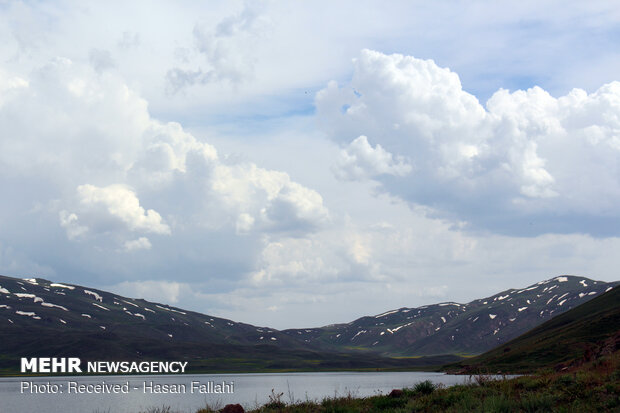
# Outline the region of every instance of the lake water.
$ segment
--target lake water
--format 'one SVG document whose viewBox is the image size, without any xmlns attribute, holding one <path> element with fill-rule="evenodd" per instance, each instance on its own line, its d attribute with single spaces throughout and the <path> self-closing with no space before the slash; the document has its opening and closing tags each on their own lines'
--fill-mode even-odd
<svg viewBox="0 0 620 413">
<path fill-rule="evenodd" d="M 58 377 L 16 378 L 0 378 L 0 413 L 44 412 L 49 413 L 137 413 L 153 407 L 170 406 L 174 412 L 192 413 L 207 404 L 221 407 L 229 403 L 240 403 L 247 409 L 268 402 L 273 388 L 275 393 L 283 393 L 281 400 L 287 403 L 291 401 L 319 400 L 328 397 L 352 395 L 358 397 L 387 393 L 396 388 L 411 387 L 421 381 L 428 380 L 446 385 L 458 384 L 467 381 L 468 377 L 425 372 L 322 372 L 318 373 L 291 373 L 182 375 Z M 168 385 L 168 390 L 185 391 L 179 394 L 154 392 L 164 389 L 164 385 Z M 218 390 L 228 392 L 217 394 Z"/>
</svg>

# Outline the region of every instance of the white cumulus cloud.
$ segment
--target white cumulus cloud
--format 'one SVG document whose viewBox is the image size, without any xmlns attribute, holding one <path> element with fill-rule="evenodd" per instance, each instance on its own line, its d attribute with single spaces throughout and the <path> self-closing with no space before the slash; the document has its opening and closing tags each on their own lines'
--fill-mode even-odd
<svg viewBox="0 0 620 413">
<path fill-rule="evenodd" d="M 613 82 L 602 86 L 591 95 L 578 88 L 557 99 L 539 87 L 511 92 L 502 89 L 496 92 L 483 107 L 475 97 L 464 90 L 456 73 L 433 62 L 399 54 L 388 55 L 365 49 L 354 62 L 354 72 L 350 83 L 340 86 L 333 82 L 317 94 L 316 103 L 319 120 L 330 137 L 344 146 L 341 162 L 335 170 L 338 176 L 357 179 L 373 178 L 383 183 L 383 189 L 410 202 L 431 207 L 440 216 L 466 221 L 473 226 L 506 233 L 533 235 L 548 232 L 586 232 L 603 235 L 620 234 L 617 205 L 620 201 L 620 180 L 615 172 L 620 156 L 620 82 Z M 367 142 L 377 143 L 374 149 Z"/>
<path fill-rule="evenodd" d="M 59 214 L 60 224 L 66 230 L 67 236 L 70 240 L 78 238 L 83 235 L 88 231 L 88 227 L 79 224 L 78 216 L 74 213 L 70 213 L 65 210 L 61 210 Z"/>
<path fill-rule="evenodd" d="M 162 219 L 159 213 L 152 209 L 146 210 L 140 205 L 139 200 L 135 193 L 130 189 L 122 185 L 112 185 L 101 188 L 89 184 L 81 185 L 77 188 L 79 202 L 87 208 L 92 207 L 103 206 L 108 214 L 122 221 L 132 231 L 136 231 L 160 234 L 171 234 L 170 228 Z"/>
<path fill-rule="evenodd" d="M 141 237 L 139 238 L 134 240 L 126 241 L 124 244 L 125 251 L 130 252 L 138 250 L 147 250 L 151 249 L 152 245 L 147 237 Z"/>
<path fill-rule="evenodd" d="M 184 129 L 179 123 L 159 121 L 150 114 L 145 100 L 112 71 L 94 69 L 90 65 L 56 57 L 42 66 L 11 77 L 0 85 L 9 85 L 0 108 L 0 125 L 5 138 L 0 140 L 0 168 L 6 188 L 29 188 L 10 204 L 0 208 L 3 217 L 12 216 L 14 231 L 28 233 L 28 228 L 42 238 L 56 239 L 58 229 L 65 232 L 67 244 L 59 243 L 54 246 L 77 267 L 114 265 L 119 252 L 140 250 L 153 256 L 147 264 L 165 274 L 179 257 L 185 257 L 181 265 L 192 267 L 187 277 L 198 277 L 200 266 L 209 267 L 208 274 L 227 273 L 231 280 L 240 278 L 252 269 L 265 242 L 264 237 L 301 236 L 318 230 L 330 220 L 329 212 L 318 192 L 295 181 L 286 172 L 261 167 L 251 162 L 220 156 L 205 136 L 197 136 Z M 121 261 L 117 262 L 128 271 L 135 264 Z M 32 251 L 23 244 L 26 255 L 37 255 L 40 251 Z"/>
<path fill-rule="evenodd" d="M 341 152 L 338 164 L 334 166 L 334 171 L 337 177 L 341 179 L 347 179 L 352 180 L 372 177 L 383 174 L 399 176 L 403 176 L 411 172 L 412 168 L 401 156 L 395 160 L 392 154 L 388 152 L 378 144 L 373 148 L 369 143 L 367 137 L 362 135 L 355 139 L 345 148 Z"/>
</svg>

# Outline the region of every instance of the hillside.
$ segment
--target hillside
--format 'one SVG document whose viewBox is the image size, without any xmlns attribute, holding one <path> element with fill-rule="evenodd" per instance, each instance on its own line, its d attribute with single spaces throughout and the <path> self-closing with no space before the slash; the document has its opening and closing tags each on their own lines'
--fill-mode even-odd
<svg viewBox="0 0 620 413">
<path fill-rule="evenodd" d="M 403 308 L 386 312 L 375 316 L 362 317 L 350 323 L 333 325 L 320 328 L 283 330 L 285 334 L 322 349 L 331 350 L 362 349 L 392 356 L 410 356 L 444 354 L 480 354 L 508 341 L 528 331 L 553 317 L 563 313 L 609 290 L 619 282 L 607 283 L 574 276 L 560 276 L 522 288 L 506 290 L 489 297 L 475 300 L 465 304 L 449 302 L 413 308 Z"/>
<path fill-rule="evenodd" d="M 520 289 L 513 289 L 465 304 L 442 303 L 416 308 L 404 308 L 369 317 L 363 317 L 350 323 L 312 329 L 278 330 L 268 327 L 260 327 L 190 311 L 168 305 L 130 298 L 88 287 L 54 282 L 39 278 L 22 279 L 0 276 L 0 370 L 8 371 L 17 367 L 17 358 L 27 356 L 70 356 L 93 360 L 114 359 L 130 360 L 143 359 L 191 360 L 190 367 L 195 371 L 253 371 L 399 368 L 404 369 L 437 366 L 459 360 L 459 355 L 480 353 L 512 339 L 545 321 L 603 293 L 617 284 L 600 282 L 581 277 L 561 276 Z"/>
<path fill-rule="evenodd" d="M 545 371 L 534 375 L 524 375 L 513 378 L 495 379 L 491 376 L 475 375 L 468 382 L 451 386 L 438 386 L 427 380 L 384 394 L 379 394 L 364 398 L 346 397 L 327 397 L 319 401 L 299 401 L 286 403 L 276 396 L 270 402 L 246 412 L 251 413 L 285 413 L 382 412 L 443 412 L 447 413 L 514 412 L 522 413 L 563 412 L 620 412 L 620 358 L 617 354 L 562 372 Z M 195 413 L 213 413 L 222 411 L 217 409 L 205 408 Z"/>
<path fill-rule="evenodd" d="M 0 276 L 0 370 L 9 371 L 17 369 L 19 357 L 48 356 L 65 356 L 80 357 L 87 360 L 136 360 L 140 359 L 191 360 L 190 369 L 197 371 L 253 371 L 291 369 L 315 369 L 414 368 L 421 365 L 439 365 L 452 361 L 457 361 L 459 357 L 447 356 L 402 361 L 375 355 L 318 350 L 272 328 L 254 326 L 140 299 L 132 299 L 89 287 L 57 283 L 39 278 L 23 279 Z"/>
<path fill-rule="evenodd" d="M 470 371 L 530 372 L 542 367 L 552 367 L 560 371 L 613 353 L 620 349 L 620 288 L 615 288 L 610 291 L 546 322 L 530 331 L 482 355 L 449 367 Z"/>
</svg>

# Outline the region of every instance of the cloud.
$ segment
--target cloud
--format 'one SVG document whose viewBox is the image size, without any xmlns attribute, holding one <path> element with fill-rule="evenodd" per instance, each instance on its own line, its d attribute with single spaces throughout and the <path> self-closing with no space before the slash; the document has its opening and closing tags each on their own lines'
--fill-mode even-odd
<svg viewBox="0 0 620 413">
<path fill-rule="evenodd" d="M 50 266 L 39 263 L 29 257 L 22 251 L 17 250 L 12 246 L 0 242 L 0 274 L 21 277 L 44 274 L 51 276 L 55 275 L 57 273 Z"/>
<path fill-rule="evenodd" d="M 311 230 L 326 223 L 329 217 L 328 211 L 323 204 L 322 196 L 316 192 L 290 180 L 288 174 L 282 172 L 263 169 L 253 164 L 239 164 L 237 165 L 221 165 L 214 169 L 211 188 L 221 202 L 233 211 L 238 211 L 236 225 L 241 225 L 240 229 L 247 230 L 251 228 L 265 231 L 286 232 L 294 232 Z"/>
<path fill-rule="evenodd" d="M 116 65 L 109 50 L 96 49 L 92 49 L 89 53 L 89 59 L 92 66 L 97 72 L 101 72 L 115 67 Z"/>
<path fill-rule="evenodd" d="M 72 240 L 80 237 L 88 231 L 88 227 L 79 224 L 78 216 L 74 213 L 70 213 L 65 210 L 59 212 L 60 225 L 66 230 L 68 239 Z"/>
<path fill-rule="evenodd" d="M 22 188 L 11 204 L 0 209 L 0 213 L 10 216 L 18 211 L 30 211 L 27 217 L 14 219 L 15 232 L 38 220 L 45 222 L 35 229 L 41 238 L 58 239 L 60 229 L 69 242 L 54 245 L 66 257 L 61 265 L 68 268 L 92 265 L 97 273 L 121 277 L 139 264 L 113 258 L 121 252 L 140 250 L 151 258 L 144 264 L 160 277 L 179 272 L 179 266 L 186 266 L 188 280 L 226 273 L 231 282 L 244 276 L 254 267 L 257 256 L 267 239 L 292 236 L 302 237 L 325 226 L 331 218 L 319 192 L 297 183 L 285 172 L 261 167 L 251 162 L 220 156 L 213 146 L 189 132 L 176 122 L 162 122 L 151 116 L 145 100 L 128 86 L 113 72 L 98 72 L 89 65 L 74 62 L 64 58 L 57 58 L 29 73 L 21 73 L 0 84 L 8 84 L 11 92 L 4 95 L 4 104 L 0 106 L 0 126 L 5 132 L 5 139 L 0 140 L 0 167 L 3 187 Z M 41 250 L 24 239 L 21 246 L 38 255 Z"/>
<path fill-rule="evenodd" d="M 198 23 L 194 26 L 193 33 L 194 44 L 189 53 L 198 55 L 201 63 L 199 68 L 184 68 L 176 67 L 168 70 L 166 77 L 169 91 L 175 93 L 189 86 L 221 82 L 222 81 L 238 84 L 246 80 L 253 72 L 254 60 L 257 58 L 252 46 L 256 44 L 266 23 L 265 18 L 261 16 L 256 3 L 247 3 L 241 12 L 225 17 L 215 25 Z M 183 56 L 187 54 L 187 50 L 182 52 Z"/>
<path fill-rule="evenodd" d="M 121 36 L 120 40 L 118 40 L 117 45 L 122 49 L 129 49 L 138 47 L 140 44 L 140 35 L 136 32 L 128 31 L 124 31 Z"/>
<path fill-rule="evenodd" d="M 268 243 L 262 251 L 258 269 L 251 276 L 251 282 L 260 288 L 266 285 L 283 287 L 292 282 L 299 283 L 312 283 L 312 280 L 333 278 L 343 271 L 343 260 L 338 258 L 333 252 L 329 254 L 324 241 L 321 237 L 313 239 L 286 238 Z"/>
<path fill-rule="evenodd" d="M 463 301 L 563 273 L 579 273 L 608 281 L 616 278 L 618 238 L 600 238 L 620 231 L 617 215 L 617 152 L 614 148 L 614 90 L 596 89 L 617 77 L 620 61 L 616 51 L 618 10 L 611 4 L 583 2 L 572 8 L 559 1 L 542 7 L 535 2 L 490 5 L 430 2 L 324 3 L 292 6 L 286 2 L 187 3 L 182 9 L 170 2 L 148 2 L 148 20 L 143 5 L 134 2 L 122 15 L 103 2 L 82 7 L 34 2 L 13 2 L 0 10 L 0 129 L 0 187 L 11 198 L 0 205 L 0 267 L 8 276 L 23 273 L 101 287 L 125 281 L 145 284 L 127 286 L 126 295 L 140 295 L 239 320 L 284 327 L 338 322 L 400 306 L 422 305 L 446 299 Z M 379 54 L 350 61 L 363 48 L 396 51 L 433 61 Z M 312 97 L 329 82 L 324 100 L 317 99 L 318 118 L 330 140 L 316 128 Z M 113 213 L 109 192 L 124 196 L 132 206 Z M 99 200 L 83 204 L 77 187 L 94 187 Z M 599 238 L 581 234 L 544 234 L 550 232 L 588 232 Z M 151 232 L 167 225 L 171 234 Z M 129 191 L 108 191 L 116 185 Z"/>
<path fill-rule="evenodd" d="M 362 135 L 355 139 L 345 148 L 341 152 L 339 162 L 334 167 L 334 172 L 338 178 L 348 180 L 355 180 L 369 178 L 384 174 L 398 176 L 404 176 L 411 172 L 412 168 L 402 157 L 398 157 L 395 161 L 392 154 L 388 152 L 378 144 L 373 148 L 369 143 L 367 137 Z"/>
<path fill-rule="evenodd" d="M 95 208 L 99 206 L 103 206 L 107 214 L 116 218 L 123 222 L 127 226 L 129 230 L 143 232 L 169 235 L 171 231 L 169 226 L 163 222 L 159 213 L 151 209 L 147 210 L 140 206 L 138 198 L 132 190 L 122 185 L 112 185 L 102 188 L 87 184 L 78 186 L 77 191 L 79 202 L 87 208 Z"/>
<path fill-rule="evenodd" d="M 19 93 L 20 89 L 28 88 L 29 84 L 26 80 L 18 76 L 10 77 L 5 73 L 0 70 L 0 108 L 5 101 L 11 99 L 12 95 L 16 93 Z"/>
<path fill-rule="evenodd" d="M 483 107 L 474 96 L 463 90 L 458 75 L 427 60 L 396 54 L 388 55 L 365 49 L 354 62 L 354 73 L 350 83 L 340 87 L 333 81 L 315 97 L 320 123 L 331 139 L 345 146 L 340 164 L 335 169 L 336 173 L 349 179 L 376 179 L 384 190 L 412 203 L 429 207 L 439 216 L 467 222 L 473 228 L 518 235 L 534 235 L 549 232 L 586 232 L 597 235 L 620 234 L 617 205 L 620 200 L 620 182 L 615 171 L 620 155 L 617 133 L 620 127 L 620 82 L 613 82 L 602 86 L 591 95 L 578 88 L 556 99 L 539 87 L 511 92 L 499 89 Z M 400 173 L 379 173 L 391 163 Z M 411 173 L 405 174 L 406 164 L 404 158 L 412 165 Z M 374 150 L 368 143 L 368 139 L 377 144 Z"/>
<path fill-rule="evenodd" d="M 108 287 L 111 291 L 117 292 L 118 294 L 130 297 L 142 298 L 150 301 L 173 304 L 177 303 L 182 292 L 186 293 L 191 290 L 187 284 L 176 282 L 153 280 L 145 280 L 143 281 L 127 281 Z"/>
<path fill-rule="evenodd" d="M 126 241 L 124 244 L 125 251 L 130 252 L 132 252 L 138 250 L 147 250 L 151 249 L 152 245 L 147 237 L 141 237 L 139 238 L 134 240 Z"/>
</svg>

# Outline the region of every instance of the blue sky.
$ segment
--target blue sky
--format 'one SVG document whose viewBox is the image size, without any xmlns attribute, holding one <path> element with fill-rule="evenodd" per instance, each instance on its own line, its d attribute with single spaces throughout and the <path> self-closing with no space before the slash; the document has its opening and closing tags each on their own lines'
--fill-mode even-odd
<svg viewBox="0 0 620 413">
<path fill-rule="evenodd" d="M 8 197 L 0 206 L 0 274 L 34 276 L 97 287 L 246 322 L 280 328 L 324 325 L 395 308 L 450 300 L 465 301 L 566 273 L 606 280 L 616 280 L 620 187 L 618 171 L 620 144 L 620 56 L 617 50 L 620 9 L 609 2 L 489 2 L 473 1 L 423 2 L 239 2 L 235 1 L 107 3 L 60 1 L 52 2 L 4 2 L 0 12 L 0 186 Z"/>
</svg>

